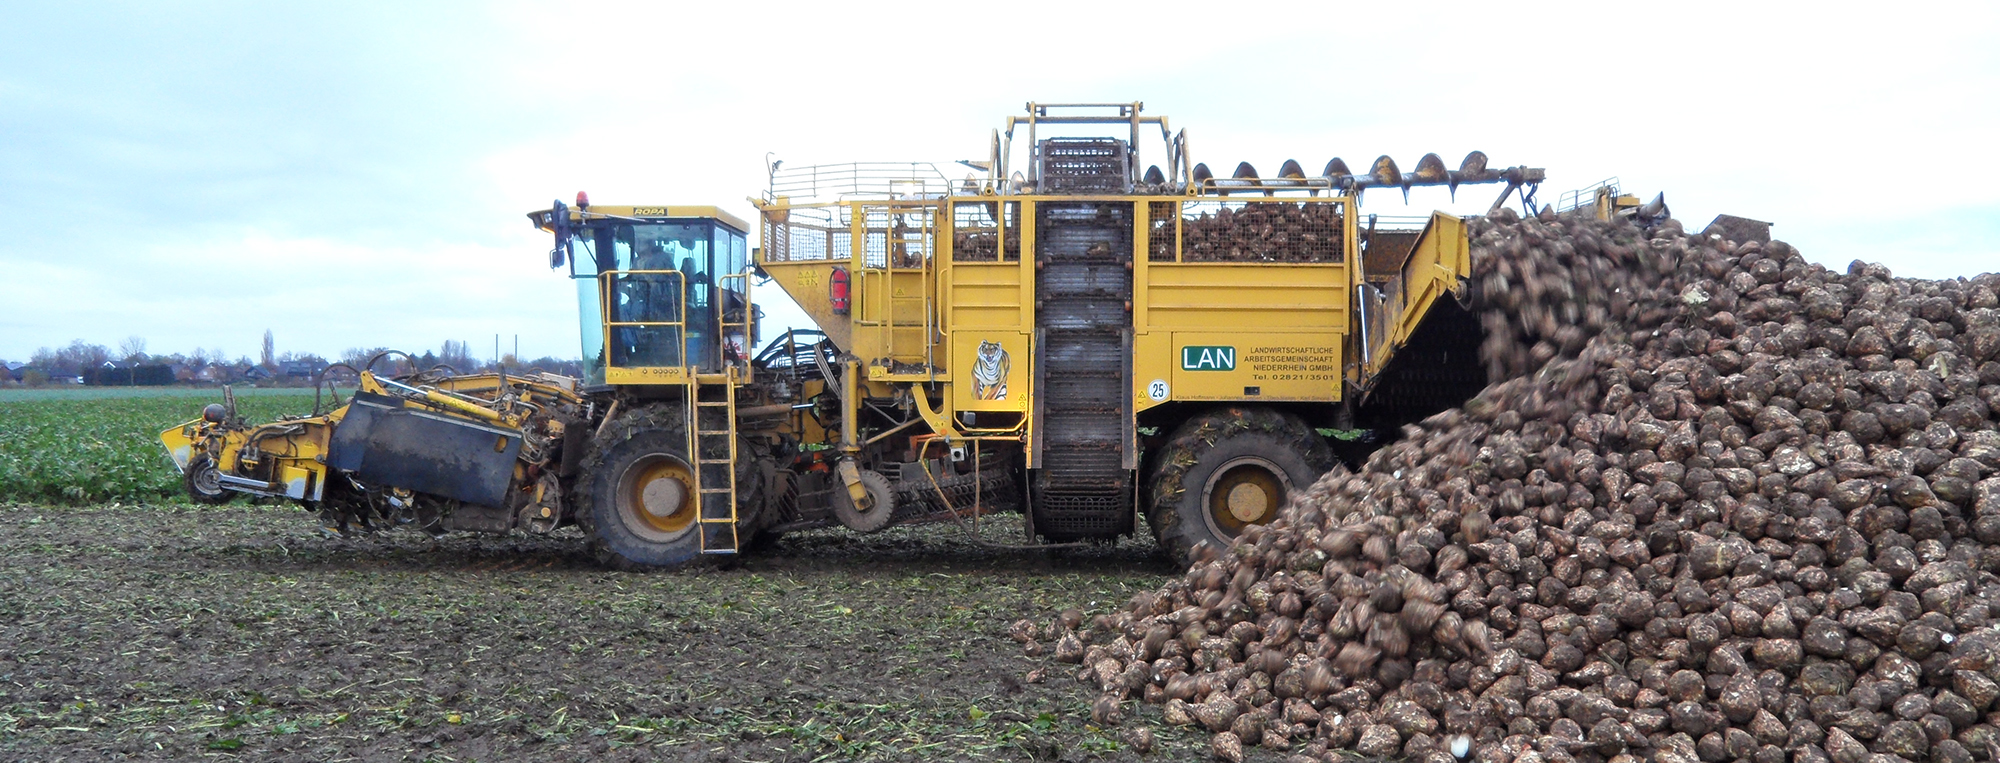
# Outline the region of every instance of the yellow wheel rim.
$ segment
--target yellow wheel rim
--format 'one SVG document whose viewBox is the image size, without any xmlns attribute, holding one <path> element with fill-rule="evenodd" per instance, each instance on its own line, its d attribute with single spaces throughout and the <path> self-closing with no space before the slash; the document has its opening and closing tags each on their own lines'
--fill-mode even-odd
<svg viewBox="0 0 2000 763">
<path fill-rule="evenodd" d="M 1267 524 L 1276 518 L 1289 493 L 1289 481 L 1282 470 L 1270 461 L 1256 457 L 1241 457 L 1226 463 L 1212 474 L 1204 488 L 1205 516 L 1212 531 L 1222 539 L 1234 538 L 1245 528 L 1254 524 Z"/>
<path fill-rule="evenodd" d="M 665 539 L 684 533 L 694 524 L 698 507 L 694 495 L 692 474 L 687 465 L 678 459 L 666 454 L 656 454 L 639 460 L 627 469 L 621 481 L 619 493 L 620 513 L 628 526 L 644 535 Z"/>
</svg>

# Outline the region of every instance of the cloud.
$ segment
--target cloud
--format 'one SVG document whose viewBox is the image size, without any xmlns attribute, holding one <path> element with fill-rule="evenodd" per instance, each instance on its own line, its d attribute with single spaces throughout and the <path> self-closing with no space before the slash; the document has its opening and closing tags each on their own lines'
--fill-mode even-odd
<svg viewBox="0 0 2000 763">
<path fill-rule="evenodd" d="M 1244 160 L 1269 173 L 1287 158 L 1316 170 L 1335 155 L 1358 167 L 1385 153 L 1408 168 L 1429 151 L 1453 164 L 1469 150 L 1549 170 L 1542 202 L 1610 176 L 1644 197 L 1661 191 L 1690 228 L 1724 212 L 1778 222 L 1775 231 L 1821 263 L 1879 258 L 1901 274 L 1948 276 L 1992 267 L 2000 194 L 1973 164 L 2000 129 L 1999 9 L 1980 2 L 1852 11 L 1741 4 L 1488 6 L 1295 3 L 1135 14 L 1118 5 L 1034 3 L 991 9 L 932 5 L 689 5 L 587 3 L 280 5 L 40 4 L 11 9 L 0 51 L 0 205 L 31 222 L 0 236 L 0 358 L 79 338 L 110 344 L 137 332 L 159 352 L 218 345 L 248 353 L 269 326 L 283 347 L 332 355 L 352 346 L 426 347 L 519 332 L 527 354 L 576 353 L 575 289 L 542 260 L 550 243 L 520 215 L 584 189 L 600 202 L 718 204 L 747 219 L 770 151 L 791 166 L 864 160 L 947 161 L 984 156 L 991 131 L 1028 101 L 1140 101 L 1188 132 L 1195 158 L 1225 173 Z M 1491 191 L 1463 188 L 1455 201 L 1439 190 L 1369 194 L 1368 212 L 1483 211 Z"/>
</svg>

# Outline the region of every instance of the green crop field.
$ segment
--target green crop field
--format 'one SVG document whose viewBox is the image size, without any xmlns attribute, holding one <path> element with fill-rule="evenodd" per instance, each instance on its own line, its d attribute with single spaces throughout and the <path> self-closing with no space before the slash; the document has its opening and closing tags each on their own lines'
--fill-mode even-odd
<svg viewBox="0 0 2000 763">
<path fill-rule="evenodd" d="M 202 406 L 222 400 L 220 388 L 73 388 L 0 390 L 0 503 L 13 502 L 76 504 L 106 502 L 156 502 L 185 500 L 178 477 L 157 437 L 160 431 L 199 416 Z M 236 391 L 240 413 L 253 423 L 312 411 L 312 389 L 245 389 Z"/>
</svg>

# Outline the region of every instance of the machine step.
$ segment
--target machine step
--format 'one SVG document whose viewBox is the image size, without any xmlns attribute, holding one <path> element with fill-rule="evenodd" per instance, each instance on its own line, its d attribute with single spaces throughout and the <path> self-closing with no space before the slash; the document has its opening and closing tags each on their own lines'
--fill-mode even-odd
<svg viewBox="0 0 2000 763">
<path fill-rule="evenodd" d="M 696 519 L 701 530 L 700 541 L 702 554 L 733 554 L 739 550 L 737 491 L 735 468 L 737 457 L 736 402 L 735 397 L 737 374 L 732 370 L 726 373 L 697 375 L 687 387 L 687 409 L 688 452 L 692 463 L 698 509 Z M 721 427 L 704 426 L 704 411 L 719 411 Z M 720 400 L 704 400 L 703 391 L 720 386 Z M 722 446 L 705 449 L 704 445 L 712 445 L 721 437 Z M 717 455 L 707 455 L 706 450 L 715 450 Z"/>
</svg>

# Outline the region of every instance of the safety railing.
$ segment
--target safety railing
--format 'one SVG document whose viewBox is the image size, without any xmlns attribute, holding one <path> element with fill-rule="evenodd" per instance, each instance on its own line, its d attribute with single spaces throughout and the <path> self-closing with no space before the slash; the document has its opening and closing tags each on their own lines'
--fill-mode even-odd
<svg viewBox="0 0 2000 763">
<path fill-rule="evenodd" d="M 958 201 L 952 205 L 952 240 L 951 259 L 956 262 L 987 262 L 1018 261 L 1020 252 L 1019 213 L 1020 201 Z"/>
<path fill-rule="evenodd" d="M 917 199 L 942 198 L 956 191 L 964 192 L 965 181 L 954 184 L 931 162 L 856 162 L 844 164 L 818 165 L 772 171 L 764 198 L 766 202 L 777 203 L 781 196 L 793 205 L 816 204 L 864 199 Z"/>
<path fill-rule="evenodd" d="M 887 201 L 792 207 L 770 207 L 765 210 L 762 221 L 764 249 L 761 255 L 764 262 L 846 261 L 856 254 L 854 215 L 863 215 L 861 251 L 863 268 L 890 267 L 889 259 L 896 258 L 895 268 L 909 268 L 930 260 L 934 253 L 935 223 L 930 221 L 941 203 L 932 201 Z M 911 220 L 922 218 L 923 224 L 913 226 Z M 1009 246 L 1017 251 L 1018 243 Z"/>
<path fill-rule="evenodd" d="M 623 368 L 690 366 L 685 356 L 687 291 L 685 274 L 677 270 L 610 270 L 599 274 L 600 307 L 604 328 L 607 366 Z M 661 302 L 665 302 L 667 316 L 661 316 Z M 658 320 L 669 316 L 673 320 Z"/>
<path fill-rule="evenodd" d="M 1600 190 L 1608 189 L 1611 196 L 1617 196 L 1620 183 L 1619 177 L 1611 177 L 1585 188 L 1573 190 L 1565 192 L 1560 196 L 1556 211 L 1560 213 L 1567 212 L 1596 202 Z"/>
<path fill-rule="evenodd" d="M 766 212 L 763 218 L 763 260 L 770 262 L 817 261 L 825 260 L 842 261 L 852 257 L 852 229 L 843 218 L 844 207 L 828 206 L 784 208 Z"/>
<path fill-rule="evenodd" d="M 864 216 L 866 245 L 860 276 L 864 279 L 863 299 L 872 301 L 854 321 L 859 325 L 876 325 L 883 328 L 884 354 L 903 363 L 921 356 L 926 367 L 932 366 L 936 323 L 932 292 L 934 246 L 940 210 L 933 204 L 891 204 L 857 204 L 855 212 Z M 913 275 L 917 283 L 907 283 Z M 901 335 L 915 332 L 915 337 Z"/>
<path fill-rule="evenodd" d="M 750 272 L 723 274 L 717 278 L 717 296 L 716 303 L 720 312 L 717 323 L 718 329 L 725 342 L 725 364 L 736 368 L 739 376 L 747 379 L 750 369 L 752 325 L 756 309 L 753 303 L 750 276 Z M 732 310 L 728 302 L 732 293 L 741 298 L 740 312 Z M 739 289 L 729 289 L 728 285 L 731 280 L 738 281 Z M 737 320 L 729 320 L 733 311 L 737 316 Z"/>
</svg>

